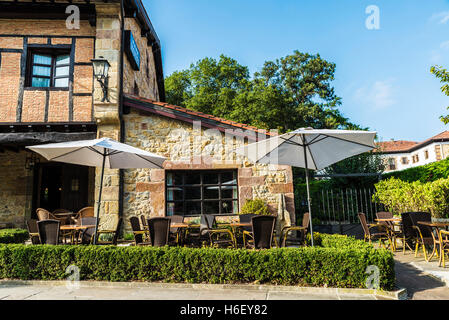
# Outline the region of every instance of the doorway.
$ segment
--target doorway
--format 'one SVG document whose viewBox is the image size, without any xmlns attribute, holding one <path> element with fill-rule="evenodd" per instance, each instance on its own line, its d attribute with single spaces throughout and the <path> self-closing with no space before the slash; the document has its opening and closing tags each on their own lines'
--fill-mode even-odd
<svg viewBox="0 0 449 320">
<path fill-rule="evenodd" d="M 61 208 L 70 210 L 76 212 L 80 209 L 89 205 L 89 167 L 68 164 L 56 163 L 44 163 L 37 165 L 35 173 L 35 189 L 33 205 L 33 216 L 37 208 L 43 208 L 50 211 Z"/>
</svg>

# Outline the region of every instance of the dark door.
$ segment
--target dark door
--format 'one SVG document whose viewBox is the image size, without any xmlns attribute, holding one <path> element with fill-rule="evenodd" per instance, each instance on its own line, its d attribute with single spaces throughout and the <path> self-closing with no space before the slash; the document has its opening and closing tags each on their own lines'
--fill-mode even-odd
<svg viewBox="0 0 449 320">
<path fill-rule="evenodd" d="M 76 212 L 80 209 L 88 205 L 88 167 L 67 164 L 51 163 L 39 164 L 36 174 L 38 175 L 36 181 L 37 186 L 36 199 L 33 211 L 40 207 L 52 211 L 61 208 L 70 210 Z"/>
</svg>

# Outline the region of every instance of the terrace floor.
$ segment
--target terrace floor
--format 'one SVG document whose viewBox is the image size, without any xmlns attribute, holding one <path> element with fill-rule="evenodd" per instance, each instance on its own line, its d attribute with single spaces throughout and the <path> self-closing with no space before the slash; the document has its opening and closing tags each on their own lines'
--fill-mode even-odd
<svg viewBox="0 0 449 320">
<path fill-rule="evenodd" d="M 446 268 L 438 267 L 438 257 L 433 257 L 430 262 L 426 262 L 421 251 L 416 258 L 414 252 L 406 251 L 406 253 L 398 252 L 395 253 L 395 269 L 398 288 L 406 288 L 409 299 L 416 300 L 449 300 L 449 263 L 446 263 Z"/>
</svg>

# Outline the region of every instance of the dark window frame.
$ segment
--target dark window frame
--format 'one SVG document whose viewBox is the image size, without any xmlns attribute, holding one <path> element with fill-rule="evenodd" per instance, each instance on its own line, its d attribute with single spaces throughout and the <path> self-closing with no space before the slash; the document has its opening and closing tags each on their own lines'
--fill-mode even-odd
<svg viewBox="0 0 449 320">
<path fill-rule="evenodd" d="M 72 69 L 74 62 L 72 58 L 71 50 L 71 46 L 60 46 L 56 47 L 52 46 L 35 46 L 37 47 L 30 46 L 28 49 L 27 55 L 25 87 L 40 90 L 44 89 L 48 89 L 69 90 L 70 84 L 70 70 Z M 36 66 L 51 67 L 50 76 L 33 75 L 33 67 Z M 51 56 L 51 65 L 47 65 L 36 63 L 34 63 L 34 55 L 40 55 Z M 37 78 L 41 78 L 50 79 L 50 84 L 48 87 L 42 86 L 32 86 L 32 81 L 33 77 Z M 56 67 L 69 67 L 69 74 L 62 76 L 56 76 Z M 65 55 L 69 56 L 69 63 L 64 64 L 56 65 L 57 57 Z M 58 79 L 68 79 L 68 83 L 67 86 L 61 87 L 56 87 L 54 82 Z"/>
<path fill-rule="evenodd" d="M 231 210 L 231 213 L 222 212 L 222 203 L 227 202 L 236 203 L 237 211 L 239 210 L 238 172 L 238 169 L 219 169 L 215 170 L 165 170 L 165 215 L 168 216 L 168 211 L 169 203 L 182 203 L 183 207 L 183 217 L 196 217 L 205 214 L 204 203 L 211 202 L 219 202 L 219 213 L 209 213 L 215 215 L 220 215 L 224 216 L 235 215 L 234 210 Z M 237 197 L 227 198 L 222 197 L 222 190 L 221 188 L 223 185 L 220 176 L 226 173 L 230 173 L 234 174 L 236 180 L 235 184 L 227 184 L 223 186 L 231 186 L 237 188 Z M 204 194 L 204 187 L 208 186 L 219 186 L 218 199 L 205 199 Z M 185 200 L 185 188 L 189 187 L 195 187 L 200 188 L 201 195 L 199 199 L 193 199 Z M 183 188 L 183 193 L 182 200 L 168 200 L 168 188 Z M 186 214 L 186 207 L 187 203 L 194 203 L 199 201 L 201 204 L 201 213 L 197 214 Z M 172 173 L 182 175 L 182 184 L 176 184 L 168 185 L 168 175 Z M 218 174 L 218 183 L 203 183 L 203 176 L 209 174 Z M 200 175 L 200 184 L 186 184 L 186 175 Z"/>
</svg>

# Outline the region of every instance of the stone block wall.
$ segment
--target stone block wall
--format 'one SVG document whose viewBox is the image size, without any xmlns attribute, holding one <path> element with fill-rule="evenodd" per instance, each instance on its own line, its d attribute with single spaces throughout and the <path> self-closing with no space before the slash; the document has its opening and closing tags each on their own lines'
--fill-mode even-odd
<svg viewBox="0 0 449 320">
<path fill-rule="evenodd" d="M 5 151 L 4 153 L 0 153 L 0 179 L 1 183 L 0 192 L 0 227 L 7 227 L 10 225 L 17 227 L 25 227 L 25 218 L 29 218 L 31 214 L 31 208 L 32 200 L 31 196 L 32 192 L 32 171 L 25 169 L 26 151 L 17 152 Z"/>
<path fill-rule="evenodd" d="M 204 129 L 199 126 L 157 115 L 142 114 L 133 111 L 129 114 L 124 116 L 125 120 L 126 143 L 145 150 L 167 157 L 169 160 L 165 162 L 164 169 L 147 169 L 125 170 L 124 189 L 125 193 L 124 208 L 125 230 L 130 231 L 129 217 L 135 215 L 145 215 L 149 217 L 165 216 L 165 170 L 238 169 L 239 207 L 241 208 L 248 199 L 260 198 L 266 201 L 272 214 L 277 214 L 281 193 L 285 196 L 287 210 L 290 214 L 291 221 L 295 222 L 295 213 L 293 187 L 292 167 L 284 166 L 259 164 L 255 165 L 247 161 L 245 157 L 237 155 L 230 150 L 243 145 L 244 141 L 240 139 L 227 139 L 224 133 L 220 133 L 216 130 Z"/>
<path fill-rule="evenodd" d="M 134 70 L 131 65 L 125 52 L 124 55 L 124 73 L 123 86 L 124 93 L 134 94 L 135 83 L 138 88 L 138 96 L 159 101 L 159 95 L 157 85 L 155 63 L 151 45 L 148 47 L 147 38 L 141 36 L 141 29 L 134 18 L 125 18 L 125 30 L 131 30 L 139 50 L 141 56 L 140 69 L 138 70 Z"/>
</svg>

